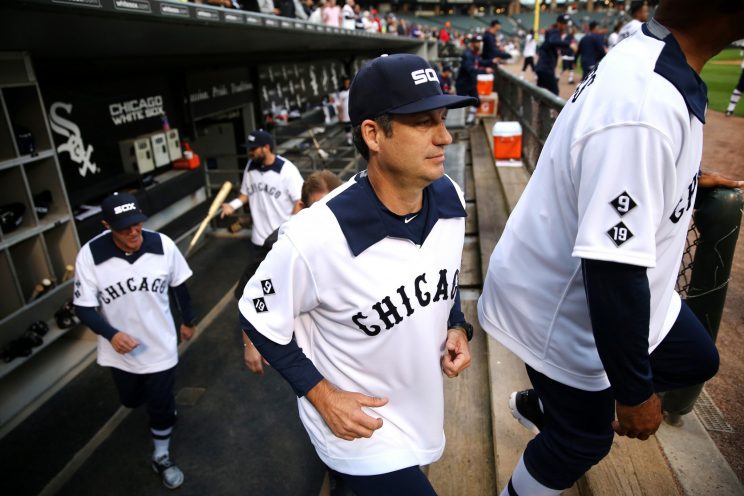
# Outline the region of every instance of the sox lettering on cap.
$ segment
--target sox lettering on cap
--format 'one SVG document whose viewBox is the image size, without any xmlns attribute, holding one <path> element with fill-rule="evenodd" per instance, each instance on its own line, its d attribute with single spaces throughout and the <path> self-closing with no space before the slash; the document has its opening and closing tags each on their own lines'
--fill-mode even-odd
<svg viewBox="0 0 744 496">
<path fill-rule="evenodd" d="M 249 149 L 260 147 L 269 144 L 273 149 L 274 142 L 273 138 L 271 134 L 261 129 L 252 131 L 248 136 L 246 141 L 242 146 Z"/>
<path fill-rule="evenodd" d="M 103 219 L 115 230 L 125 229 L 131 226 L 145 221 L 147 218 L 142 211 L 136 198 L 131 194 L 124 192 L 116 192 L 104 199 L 101 204 L 103 215 Z"/>
<path fill-rule="evenodd" d="M 423 58 L 409 54 L 382 55 L 366 63 L 359 71 L 351 84 L 349 100 L 349 114 L 352 125 L 359 125 L 366 119 L 371 119 L 387 113 L 394 114 L 410 114 L 429 111 L 439 108 L 456 108 L 477 105 L 478 98 L 443 94 L 437 74 L 434 70 Z"/>
</svg>

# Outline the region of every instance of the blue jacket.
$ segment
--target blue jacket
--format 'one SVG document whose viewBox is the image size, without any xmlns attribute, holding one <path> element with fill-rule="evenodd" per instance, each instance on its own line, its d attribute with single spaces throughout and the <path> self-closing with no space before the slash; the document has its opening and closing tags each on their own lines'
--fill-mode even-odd
<svg viewBox="0 0 744 496">
<path fill-rule="evenodd" d="M 596 65 L 605 55 L 605 46 L 603 34 L 595 33 L 588 33 L 579 42 L 577 50 L 577 54 L 580 58 L 582 68 L 588 69 Z"/>
<path fill-rule="evenodd" d="M 491 61 L 495 58 L 507 59 L 511 58 L 511 54 L 500 50 L 497 48 L 495 35 L 488 31 L 483 32 L 483 49 L 482 58 L 489 61 L 489 66 L 491 65 Z"/>
<path fill-rule="evenodd" d="M 535 67 L 536 72 L 554 73 L 555 71 L 560 50 L 564 48 L 568 48 L 570 44 L 569 41 L 563 41 L 559 28 L 551 28 L 545 32 L 545 40 L 542 45 L 537 49 L 538 61 Z"/>
<path fill-rule="evenodd" d="M 459 95 L 477 96 L 477 78 L 478 74 L 484 74 L 486 67 L 490 66 L 490 62 L 475 54 L 469 47 L 462 53 L 461 64 L 457 76 L 455 84 L 456 92 Z"/>
</svg>

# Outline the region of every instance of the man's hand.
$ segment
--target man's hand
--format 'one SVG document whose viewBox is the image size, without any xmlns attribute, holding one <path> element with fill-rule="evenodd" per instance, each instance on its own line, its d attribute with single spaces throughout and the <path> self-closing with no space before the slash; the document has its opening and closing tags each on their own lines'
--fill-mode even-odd
<svg viewBox="0 0 744 496">
<path fill-rule="evenodd" d="M 180 336 L 183 341 L 187 341 L 191 339 L 194 333 L 195 327 L 184 324 L 183 323 L 180 327 Z"/>
<path fill-rule="evenodd" d="M 258 375 L 262 375 L 264 371 L 263 366 L 263 357 L 251 341 L 244 337 L 244 364 L 250 371 Z"/>
<path fill-rule="evenodd" d="M 467 336 L 464 330 L 457 328 L 453 328 L 448 330 L 447 340 L 445 346 L 445 353 L 441 361 L 442 370 L 450 378 L 456 377 L 460 372 L 470 366 L 471 362 L 471 358 Z"/>
<path fill-rule="evenodd" d="M 136 348 L 140 343 L 136 339 L 129 335 L 123 332 L 119 331 L 114 335 L 110 341 L 115 351 L 121 354 L 125 354 L 130 352 Z"/>
<path fill-rule="evenodd" d="M 221 206 L 222 211 L 220 215 L 220 218 L 224 218 L 226 216 L 232 215 L 235 211 L 235 209 L 228 203 L 223 203 Z"/>
<path fill-rule="evenodd" d="M 661 402 L 658 396 L 654 393 L 644 402 L 636 406 L 629 406 L 616 402 L 616 408 L 617 420 L 613 421 L 612 426 L 615 432 L 619 435 L 642 440 L 646 440 L 658 430 L 662 420 L 662 413 Z"/>
<path fill-rule="evenodd" d="M 307 393 L 306 397 L 319 412 L 330 429 L 337 437 L 349 441 L 363 437 L 367 438 L 371 437 L 374 431 L 382 427 L 383 423 L 382 419 L 371 417 L 362 411 L 362 407 L 381 407 L 388 403 L 387 398 L 370 397 L 360 393 L 348 392 L 339 389 L 329 382 L 323 379 Z"/>
<path fill-rule="evenodd" d="M 730 179 L 716 172 L 705 171 L 701 171 L 698 182 L 699 187 L 704 188 L 723 187 L 744 189 L 744 181 L 739 181 Z"/>
</svg>

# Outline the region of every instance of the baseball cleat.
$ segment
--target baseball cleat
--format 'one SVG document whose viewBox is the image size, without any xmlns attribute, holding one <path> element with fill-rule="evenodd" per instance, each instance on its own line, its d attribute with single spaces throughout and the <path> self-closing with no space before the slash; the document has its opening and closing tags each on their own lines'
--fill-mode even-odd
<svg viewBox="0 0 744 496">
<path fill-rule="evenodd" d="M 523 426 L 537 435 L 544 425 L 544 413 L 542 412 L 537 394 L 534 389 L 525 390 L 511 393 L 509 400 L 509 407 L 513 416 Z"/>
<path fill-rule="evenodd" d="M 164 486 L 169 489 L 174 489 L 179 487 L 184 481 L 184 474 L 166 454 L 152 461 L 153 470 L 160 475 Z"/>
</svg>

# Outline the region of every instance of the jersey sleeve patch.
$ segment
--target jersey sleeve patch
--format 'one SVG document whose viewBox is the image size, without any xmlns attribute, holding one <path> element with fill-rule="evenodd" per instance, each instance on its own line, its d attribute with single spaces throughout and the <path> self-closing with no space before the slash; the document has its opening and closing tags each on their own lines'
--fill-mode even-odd
<svg viewBox="0 0 744 496">
<path fill-rule="evenodd" d="M 626 242 L 630 240 L 633 236 L 633 234 L 623 222 L 620 222 L 614 226 L 607 231 L 607 234 L 617 247 L 619 247 Z"/>
<path fill-rule="evenodd" d="M 625 190 L 623 192 L 611 201 L 610 203 L 618 214 L 622 217 L 623 216 L 638 205 L 629 194 Z"/>
</svg>

